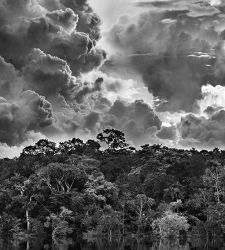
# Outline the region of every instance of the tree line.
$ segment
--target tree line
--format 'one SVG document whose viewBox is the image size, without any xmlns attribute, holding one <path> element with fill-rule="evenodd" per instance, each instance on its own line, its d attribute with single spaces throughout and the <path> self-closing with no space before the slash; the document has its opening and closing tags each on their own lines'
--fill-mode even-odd
<svg viewBox="0 0 225 250">
<path fill-rule="evenodd" d="M 78 138 L 62 142 L 58 146 L 53 142 L 46 140 L 40 140 L 33 146 L 26 147 L 18 158 L 11 159 L 5 158 L 0 160 L 0 237 L 21 237 L 27 235 L 46 235 L 53 238 L 84 235 L 101 235 L 110 238 L 116 235 L 124 235 L 132 233 L 138 235 L 147 234 L 162 237 L 178 237 L 187 233 L 212 238 L 219 236 L 223 237 L 225 232 L 225 151 L 219 149 L 198 151 L 194 149 L 189 150 L 169 148 L 161 145 L 144 145 L 137 149 L 128 145 L 125 139 L 124 133 L 114 129 L 107 129 L 98 134 L 96 140 L 89 140 L 85 142 Z"/>
</svg>

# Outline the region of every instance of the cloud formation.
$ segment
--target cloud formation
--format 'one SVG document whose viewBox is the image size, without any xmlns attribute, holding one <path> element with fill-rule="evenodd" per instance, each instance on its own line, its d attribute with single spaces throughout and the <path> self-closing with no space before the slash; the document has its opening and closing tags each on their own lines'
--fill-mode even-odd
<svg viewBox="0 0 225 250">
<path fill-rule="evenodd" d="M 134 86 L 134 80 L 117 78 L 110 76 L 97 70 L 104 61 L 106 53 L 96 45 L 100 37 L 100 19 L 93 11 L 86 1 L 74 0 L 39 0 L 35 1 L 27 0 L 17 2 L 9 0 L 0 3 L 0 71 L 1 75 L 0 84 L 0 143 L 13 147 L 22 145 L 26 141 L 42 137 L 46 137 L 57 141 L 76 136 L 93 137 L 105 127 L 113 127 L 123 130 L 127 135 L 128 139 L 137 144 L 149 140 L 150 136 L 161 128 L 161 122 L 150 106 L 143 101 L 136 101 L 133 96 L 136 92 Z"/>
<path fill-rule="evenodd" d="M 180 127 L 181 134 L 183 141 L 184 139 L 183 144 L 191 143 L 199 148 L 206 147 L 210 147 L 210 148 L 223 146 L 225 141 L 225 130 L 224 126 L 225 118 L 225 111 L 221 110 L 213 115 L 208 119 L 204 117 L 199 117 L 192 114 L 188 115 L 181 120 Z"/>
<path fill-rule="evenodd" d="M 225 87 L 218 85 L 214 87 L 210 85 L 202 86 L 202 98 L 199 100 L 197 102 L 199 113 L 192 113 L 185 115 L 181 118 L 181 121 L 178 125 L 181 137 L 181 144 L 186 146 L 191 145 L 200 148 L 204 147 L 205 148 L 224 147 L 225 137 L 225 106 L 224 102 L 225 98 Z"/>
<path fill-rule="evenodd" d="M 9 0 L 5 0 L 0 5 L 0 54 L 9 62 L 14 64 L 16 68 L 20 68 L 24 65 L 26 56 L 30 53 L 33 48 L 39 48 L 44 52 L 60 58 L 66 60 L 72 70 L 74 75 L 78 75 L 82 72 L 86 72 L 100 65 L 105 57 L 105 52 L 99 49 L 95 46 L 97 40 L 100 38 L 99 27 L 100 20 L 85 1 L 44 1 L 40 0 L 34 1 L 29 0 L 16 4 Z"/>
<path fill-rule="evenodd" d="M 224 128 L 225 116 L 225 22 L 224 16 L 225 10 L 223 1 L 172 0 L 160 1 L 118 1 L 113 17 L 108 17 L 108 25 L 118 17 L 116 13 L 122 13 L 121 6 L 127 5 L 126 10 L 137 10 L 133 14 L 129 13 L 118 18 L 118 22 L 108 29 L 100 44 L 106 43 L 110 57 L 106 58 L 106 52 L 99 47 L 101 21 L 92 8 L 87 0 L 5 0 L 0 2 L 0 151 L 8 152 L 4 145 L 12 147 L 14 151 L 28 141 L 36 140 L 43 137 L 58 141 L 74 137 L 93 138 L 103 129 L 112 127 L 123 131 L 130 143 L 137 146 L 147 143 L 159 143 L 181 147 L 188 146 L 205 147 L 222 146 L 225 141 L 225 132 Z M 102 8 L 106 10 L 111 6 L 106 0 Z M 140 101 L 144 85 L 147 92 Z M 103 17 L 109 16 L 106 12 Z"/>
<path fill-rule="evenodd" d="M 201 87 L 209 82 L 213 85 L 219 84 L 224 85 L 224 44 L 223 40 L 224 20 L 222 10 L 213 4 L 200 1 L 174 1 L 150 1 L 137 4 L 141 6 L 145 5 L 150 10 L 136 16 L 132 16 L 126 15 L 120 18 L 118 22 L 110 31 L 107 38 L 115 52 L 109 61 L 103 68 L 104 71 L 114 71 L 123 68 L 125 73 L 129 70 L 131 76 L 137 74 L 141 76 L 145 84 L 151 93 L 162 101 L 157 107 L 158 111 L 193 111 L 195 101 L 201 98 Z"/>
<path fill-rule="evenodd" d="M 16 145 L 25 141 L 28 137 L 29 132 L 33 131 L 38 132 L 45 128 L 53 123 L 52 110 L 51 105 L 44 97 L 40 96 L 36 93 L 29 90 L 24 92 L 20 95 L 16 101 L 8 101 L 1 97 L 0 100 L 0 140 L 2 143 L 6 143 L 11 146 Z"/>
<path fill-rule="evenodd" d="M 85 109 L 86 113 L 82 113 L 83 97 L 101 91 L 101 83 L 97 80 L 92 83 L 95 87 L 85 89 L 85 83 L 81 78 L 83 73 L 88 72 L 100 66 L 105 58 L 105 52 L 95 46 L 100 37 L 100 20 L 86 1 L 74 0 L 65 1 L 61 0 L 39 0 L 35 1 L 31 0 L 16 1 L 6 0 L 0 2 L 0 72 L 1 76 L 0 83 L 0 143 L 4 143 L 10 146 L 17 146 L 30 139 L 40 137 L 56 137 L 63 134 L 73 136 L 91 111 Z"/>
<path fill-rule="evenodd" d="M 117 100 L 110 109 L 107 114 L 107 115 L 104 119 L 104 125 L 106 126 L 108 125 L 124 131 L 128 139 L 137 145 L 148 143 L 151 141 L 151 135 L 154 135 L 156 131 L 160 129 L 162 124 L 160 120 L 151 107 L 142 101 L 138 100 L 132 103 L 128 104 L 121 100 Z"/>
</svg>

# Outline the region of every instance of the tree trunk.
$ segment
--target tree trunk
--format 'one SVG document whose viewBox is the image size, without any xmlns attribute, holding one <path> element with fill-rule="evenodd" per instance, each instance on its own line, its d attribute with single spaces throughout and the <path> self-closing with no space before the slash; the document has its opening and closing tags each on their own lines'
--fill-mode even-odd
<svg viewBox="0 0 225 250">
<path fill-rule="evenodd" d="M 29 240 L 27 240 L 26 249 L 26 250 L 30 250 L 30 244 Z"/>
<path fill-rule="evenodd" d="M 125 206 L 123 206 L 123 236 L 125 233 Z"/>
<path fill-rule="evenodd" d="M 29 212 L 27 208 L 26 210 L 26 217 L 27 229 L 28 233 L 30 230 L 30 221 Z"/>
<path fill-rule="evenodd" d="M 139 211 L 138 227 L 138 233 L 139 235 L 140 231 L 142 220 L 143 206 L 143 202 L 141 198 L 140 210 Z"/>
<path fill-rule="evenodd" d="M 220 198 L 219 185 L 219 179 L 218 172 L 216 172 L 216 184 L 217 198 L 217 203 L 220 203 Z"/>
</svg>

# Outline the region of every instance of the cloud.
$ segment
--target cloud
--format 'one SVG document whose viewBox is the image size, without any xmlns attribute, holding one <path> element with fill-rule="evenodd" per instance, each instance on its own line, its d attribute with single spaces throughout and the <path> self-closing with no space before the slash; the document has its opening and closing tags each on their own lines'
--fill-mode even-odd
<svg viewBox="0 0 225 250">
<path fill-rule="evenodd" d="M 206 148 L 223 147 L 225 140 L 225 126 L 224 128 L 225 120 L 225 106 L 224 102 L 225 94 L 225 87 L 219 85 L 215 86 L 207 85 L 202 87 L 202 98 L 197 101 L 198 108 L 198 112 L 194 114 L 192 113 L 185 115 L 181 118 L 181 121 L 178 125 L 179 131 L 181 136 L 180 145 L 191 146 L 189 145 L 199 148 Z"/>
<path fill-rule="evenodd" d="M 172 141 L 176 140 L 177 136 L 177 128 L 174 126 L 167 127 L 163 126 L 159 132 L 157 133 L 157 137 L 161 138 L 159 139 L 168 140 L 174 140 Z"/>
<path fill-rule="evenodd" d="M 125 132 L 127 138 L 135 144 L 138 145 L 146 143 L 150 143 L 151 139 L 151 135 L 154 135 L 156 131 L 161 128 L 161 121 L 150 106 L 144 102 L 140 100 L 138 100 L 132 103 L 127 103 L 121 100 L 117 100 L 112 106 L 103 120 L 105 126 L 114 127 L 121 130 Z"/>
<path fill-rule="evenodd" d="M 23 74 L 26 84 L 27 89 L 31 89 L 35 91 L 41 95 L 43 95 L 47 97 L 57 95 L 55 94 L 60 94 L 66 98 L 72 94 L 74 89 L 76 86 L 76 77 L 72 76 L 72 72 L 66 61 L 63 60 L 57 57 L 46 54 L 39 49 L 34 49 L 28 57 L 27 63 L 23 69 Z"/>
<path fill-rule="evenodd" d="M 45 98 L 40 96 L 36 93 L 31 91 L 25 91 L 20 95 L 16 101 L 12 102 L 7 100 L 3 98 L 0 99 L 0 140 L 2 143 L 6 143 L 11 146 L 19 144 L 28 139 L 28 132 L 32 131 L 37 132 L 41 131 L 41 129 L 52 124 L 53 122 L 51 104 L 45 100 Z"/>
<path fill-rule="evenodd" d="M 96 42 L 100 37 L 100 32 L 99 28 L 100 22 L 99 18 L 85 1 L 81 2 L 71 1 L 44 1 L 40 0 L 34 1 L 29 0 L 20 2 L 22 4 L 13 4 L 11 0 L 7 0 L 5 3 L 0 5 L 0 12 L 1 16 L 0 25 L 0 54 L 4 57 L 6 61 L 13 63 L 16 68 L 20 68 L 24 65 L 26 57 L 34 47 L 40 49 L 44 52 L 60 58 L 67 61 L 72 70 L 74 75 L 78 75 L 82 72 L 86 72 L 100 66 L 105 57 L 105 52 L 95 47 Z M 14 16 L 9 19 L 8 16 Z"/>
<path fill-rule="evenodd" d="M 17 92 L 23 88 L 23 85 L 22 80 L 19 76 L 19 74 L 15 69 L 13 65 L 5 62 L 5 61 L 1 56 L 0 59 L 0 76 L 1 74 L 0 81 L 0 96 L 6 98 L 11 98 L 16 95 Z"/>
<path fill-rule="evenodd" d="M 106 74 L 100 71 L 93 71 L 91 72 L 83 75 L 82 81 L 85 82 L 87 87 L 89 85 L 86 83 L 95 83 L 97 79 L 102 79 L 102 83 L 100 88 L 103 96 L 112 102 L 114 102 L 119 98 L 121 98 L 128 101 L 134 101 L 137 99 L 136 96 L 138 93 L 136 87 L 139 83 L 133 79 L 122 79 L 119 77 L 114 76 L 110 76 L 110 74 Z M 95 85 L 91 87 L 95 89 Z"/>
<path fill-rule="evenodd" d="M 151 1 L 147 3 L 154 7 L 136 16 L 131 16 L 127 15 L 120 18 L 117 24 L 114 25 L 108 34 L 107 41 L 111 44 L 114 54 L 103 67 L 104 72 L 120 71 L 125 73 L 129 72 L 130 76 L 140 75 L 150 92 L 157 98 L 163 100 L 157 107 L 157 111 L 182 111 L 191 112 L 195 107 L 195 103 L 201 96 L 201 87 L 207 83 L 216 84 L 224 84 L 224 46 L 221 40 L 221 32 L 224 26 L 224 21 L 220 15 L 221 11 L 209 4 L 199 1 L 163 1 L 157 2 Z"/>
<path fill-rule="evenodd" d="M 100 116 L 99 114 L 95 112 L 92 112 L 86 116 L 85 121 L 84 127 L 90 130 L 91 132 L 94 128 L 95 129 L 96 126 L 99 120 Z"/>
<path fill-rule="evenodd" d="M 75 99 L 78 103 L 82 103 L 87 96 L 95 93 L 96 92 L 100 92 L 102 88 L 102 84 L 104 80 L 103 78 L 97 78 L 94 83 L 93 87 L 88 87 L 87 84 L 89 83 L 85 83 L 84 86 L 82 86 L 80 90 L 76 93 Z"/>
<path fill-rule="evenodd" d="M 46 16 L 53 20 L 55 23 L 61 26 L 67 30 L 72 32 L 72 31 L 76 29 L 78 21 L 78 15 L 75 14 L 74 11 L 68 8 L 64 10 L 61 10 L 63 9 L 53 11 L 48 13 L 47 14 Z"/>
<path fill-rule="evenodd" d="M 0 72 L 1 76 L 0 83 L 0 143 L 4 143 L 10 146 L 19 146 L 29 139 L 45 136 L 52 138 L 74 136 L 77 131 L 83 130 L 82 126 L 91 127 L 87 122 L 91 120 L 92 108 L 98 100 L 94 98 L 92 103 L 86 105 L 85 101 L 92 98 L 95 93 L 101 94 L 103 80 L 96 80 L 87 84 L 81 78 L 83 73 L 89 72 L 101 65 L 106 55 L 104 51 L 95 46 L 100 36 L 100 20 L 86 1 L 74 0 L 69 1 L 59 0 L 26 0 L 18 1 L 6 0 L 0 3 Z"/>
<path fill-rule="evenodd" d="M 214 113 L 214 111 L 221 110 L 219 109 L 225 108 L 225 87 L 220 85 L 213 86 L 209 84 L 208 85 L 204 85 L 201 89 L 202 97 L 201 99 L 197 101 L 197 106 L 200 114 L 203 115 L 205 114 L 203 113 Z"/>
<path fill-rule="evenodd" d="M 199 148 L 203 148 L 201 147 L 207 148 L 220 147 L 224 145 L 225 139 L 225 130 L 224 126 L 225 116 L 225 111 L 223 110 L 218 112 L 208 119 L 204 117 L 199 117 L 191 114 L 186 116 L 181 120 L 180 127 L 180 131 L 183 142 L 181 140 L 181 144 L 187 143 L 189 144 L 192 140 L 192 144 Z"/>
<path fill-rule="evenodd" d="M 148 143 L 162 143 L 170 145 L 206 147 L 214 145 L 223 145 L 225 139 L 223 125 L 225 121 L 225 93 L 224 89 L 225 79 L 224 59 L 225 55 L 224 33 L 225 22 L 223 18 L 224 8 L 222 1 L 173 1 L 120 1 L 111 10 L 112 3 L 102 2 L 101 6 L 96 3 L 94 7 L 101 13 L 104 9 L 104 16 L 108 21 L 108 33 L 100 43 L 110 45 L 110 57 L 105 63 L 106 53 L 99 46 L 101 20 L 86 0 L 25 0 L 19 1 L 5 0 L 0 3 L 0 146 L 0 150 L 7 152 L 6 145 L 16 152 L 24 143 L 44 137 L 57 141 L 73 137 L 94 138 L 103 128 L 112 127 L 123 131 L 131 144 L 138 145 Z M 144 94 L 141 83 L 150 92 Z M 118 22 L 109 30 L 109 27 L 117 18 Z M 127 11 L 127 14 L 118 19 L 118 15 Z"/>
</svg>

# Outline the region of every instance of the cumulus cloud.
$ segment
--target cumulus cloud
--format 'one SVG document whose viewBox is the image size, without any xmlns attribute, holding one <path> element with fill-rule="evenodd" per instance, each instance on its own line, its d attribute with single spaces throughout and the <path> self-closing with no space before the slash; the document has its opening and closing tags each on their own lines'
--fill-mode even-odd
<svg viewBox="0 0 225 250">
<path fill-rule="evenodd" d="M 127 138 L 135 144 L 138 145 L 146 143 L 150 143 L 151 139 L 151 135 L 154 135 L 156 131 L 161 128 L 161 121 L 150 106 L 144 102 L 140 100 L 138 100 L 132 103 L 127 103 L 121 100 L 117 100 L 109 110 L 106 116 L 104 116 L 104 126 L 114 127 L 121 130 L 125 132 Z"/>
<path fill-rule="evenodd" d="M 173 141 L 177 139 L 177 128 L 175 126 L 171 126 L 169 127 L 163 126 L 159 132 L 157 133 L 157 137 L 159 137 L 161 139 L 169 140 L 173 140 Z"/>
<path fill-rule="evenodd" d="M 74 89 L 76 85 L 76 77 L 72 76 L 72 72 L 67 64 L 67 62 L 57 57 L 46 54 L 39 49 L 34 49 L 28 57 L 27 63 L 23 69 L 23 75 L 28 89 L 32 89 L 38 93 L 47 97 L 56 95 L 58 93 L 65 97 L 66 97 L 72 94 Z"/>
<path fill-rule="evenodd" d="M 210 148 L 216 147 L 224 145 L 225 139 L 225 130 L 224 126 L 225 116 L 225 111 L 223 110 L 218 112 L 208 119 L 204 117 L 199 117 L 191 114 L 186 116 L 187 117 L 182 118 L 180 125 L 180 131 L 182 138 L 184 141 L 180 143 L 186 144 L 192 142 L 192 144 L 199 148 L 203 147 Z"/>
<path fill-rule="evenodd" d="M 186 146 L 191 145 L 200 148 L 204 147 L 207 148 L 220 147 L 224 147 L 225 137 L 225 126 L 224 128 L 225 120 L 225 106 L 224 102 L 225 92 L 225 87 L 217 85 L 217 86 L 206 85 L 202 87 L 202 98 L 197 101 L 198 107 L 199 108 L 197 113 L 192 113 L 185 115 L 181 118 L 181 121 L 178 125 L 179 130 L 181 137 L 180 144 Z"/>
<path fill-rule="evenodd" d="M 225 87 L 220 85 L 213 86 L 209 84 L 207 85 L 202 86 L 201 91 L 202 98 L 201 99 L 197 101 L 198 113 L 199 113 L 203 116 L 205 112 L 207 114 L 214 113 L 214 111 L 217 111 L 223 108 L 225 108 Z"/>
<path fill-rule="evenodd" d="M 4 57 L 6 61 L 13 63 L 17 68 L 21 68 L 24 64 L 24 59 L 26 55 L 30 53 L 33 48 L 38 48 L 45 52 L 58 57 L 67 61 L 76 76 L 81 72 L 85 72 L 97 67 L 101 64 L 105 57 L 105 52 L 95 47 L 95 45 L 100 36 L 99 31 L 99 18 L 85 1 L 47 1 L 38 0 L 34 1 L 29 0 L 23 1 L 19 4 L 13 4 L 11 0 L 8 0 L 0 5 L 0 12 L 1 16 L 0 25 L 0 54 Z M 14 18 L 8 18 L 9 16 Z"/>
<path fill-rule="evenodd" d="M 46 16 L 53 20 L 55 23 L 61 26 L 65 29 L 72 32 L 72 31 L 76 29 L 78 21 L 78 15 L 76 15 L 72 9 L 66 8 L 68 9 L 62 10 L 63 9 L 53 11 L 46 14 Z"/>
<path fill-rule="evenodd" d="M 85 97 L 86 97 L 96 92 L 100 92 L 102 88 L 103 78 L 97 78 L 94 83 L 93 86 L 88 86 L 87 87 L 88 83 L 84 83 L 76 94 L 75 99 L 78 103 L 82 103 L 84 101 Z"/>
<path fill-rule="evenodd" d="M 120 7 L 126 5 L 126 10 L 136 10 L 135 15 L 128 14 L 119 18 L 118 23 L 113 26 L 101 42 L 110 44 L 110 57 L 105 63 L 106 53 L 99 46 L 101 20 L 86 0 L 5 0 L 0 2 L 0 151 L 8 152 L 4 145 L 10 146 L 16 152 L 25 142 L 45 137 L 58 141 L 75 137 L 92 138 L 104 128 L 112 127 L 123 131 L 130 142 L 135 145 L 150 143 L 163 143 L 171 145 L 216 146 L 224 144 L 225 132 L 223 126 L 225 119 L 225 59 L 224 5 L 222 1 L 200 1 L 194 0 L 140 1 L 128 6 L 131 1 L 118 1 L 115 14 L 107 20 L 116 20 L 118 13 L 125 12 Z M 142 96 L 141 83 L 151 92 Z M 104 1 L 103 9 L 110 6 Z"/>
<path fill-rule="evenodd" d="M 51 104 L 45 100 L 45 98 L 40 96 L 36 93 L 31 91 L 25 91 L 18 98 L 18 100 L 12 101 L 8 101 L 2 97 L 0 100 L 0 141 L 9 145 L 16 145 L 28 139 L 28 132 L 32 131 L 37 132 L 41 131 L 41 129 L 52 124 L 53 121 L 52 114 Z"/>
<path fill-rule="evenodd" d="M 101 81 L 97 80 L 89 84 L 95 86 L 89 88 L 85 86 L 85 82 L 81 78 L 81 74 L 93 70 L 101 65 L 105 57 L 105 52 L 95 46 L 100 36 L 100 20 L 86 1 L 74 0 L 69 1 L 59 0 L 39 0 L 35 1 L 29 0 L 17 1 L 5 0 L 0 2 L 0 72 L 1 76 L 0 83 L 0 142 L 12 146 L 22 145 L 24 141 L 45 136 L 55 138 L 60 135 L 74 136 L 76 131 L 89 120 L 88 116 L 92 105 L 87 110 L 85 102 L 85 96 L 90 96 L 95 92 L 101 92 Z"/>
<path fill-rule="evenodd" d="M 222 40 L 222 33 L 224 25 L 224 19 L 220 14 L 223 12 L 208 2 L 192 1 L 155 1 L 148 1 L 145 5 L 150 6 L 149 10 L 136 16 L 132 16 L 126 15 L 120 18 L 117 24 L 115 24 L 108 34 L 108 39 L 115 53 L 103 68 L 105 72 L 119 70 L 125 72 L 129 71 L 131 76 L 140 75 L 151 93 L 163 101 L 157 106 L 158 111 L 193 111 L 195 101 L 201 98 L 201 87 L 209 82 L 212 84 L 224 84 L 224 44 Z"/>
<path fill-rule="evenodd" d="M 4 58 L 0 57 L 0 96 L 6 98 L 11 98 L 16 95 L 17 92 L 22 88 L 23 88 L 23 84 L 18 72 L 15 69 L 13 65 L 5 62 Z"/>
</svg>

